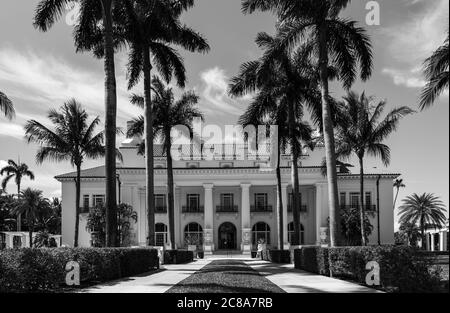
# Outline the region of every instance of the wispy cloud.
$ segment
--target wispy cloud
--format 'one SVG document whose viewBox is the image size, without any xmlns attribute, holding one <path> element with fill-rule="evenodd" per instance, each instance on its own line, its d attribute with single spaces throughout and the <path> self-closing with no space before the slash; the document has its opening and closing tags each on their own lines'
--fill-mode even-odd
<svg viewBox="0 0 450 313">
<path fill-rule="evenodd" d="M 224 70 L 218 67 L 214 67 L 205 71 L 200 74 L 201 79 L 204 85 L 202 91 L 202 97 L 207 107 L 201 109 L 211 113 L 231 114 L 236 116 L 242 114 L 244 106 L 236 100 L 231 98 L 228 94 L 228 85 L 229 79 Z M 249 98 L 243 98 L 243 102 Z"/>
</svg>

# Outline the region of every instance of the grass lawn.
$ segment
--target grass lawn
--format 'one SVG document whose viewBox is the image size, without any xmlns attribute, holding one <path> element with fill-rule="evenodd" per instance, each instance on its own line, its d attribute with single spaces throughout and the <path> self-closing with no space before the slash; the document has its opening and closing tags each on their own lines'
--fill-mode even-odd
<svg viewBox="0 0 450 313">
<path fill-rule="evenodd" d="M 167 293 L 284 293 L 284 291 L 254 270 L 243 262 L 234 260 L 218 260 L 211 263 L 167 291 Z"/>
</svg>

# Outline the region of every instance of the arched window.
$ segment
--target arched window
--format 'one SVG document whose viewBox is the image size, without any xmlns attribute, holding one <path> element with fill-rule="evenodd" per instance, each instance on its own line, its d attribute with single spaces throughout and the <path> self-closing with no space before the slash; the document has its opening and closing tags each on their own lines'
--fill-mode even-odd
<svg viewBox="0 0 450 313">
<path fill-rule="evenodd" d="M 165 224 L 161 223 L 157 223 L 155 226 L 155 240 L 156 246 L 164 246 L 168 241 L 168 228 Z"/>
<path fill-rule="evenodd" d="M 263 222 L 259 222 L 254 225 L 252 229 L 252 245 L 257 246 L 260 241 L 263 243 L 270 245 L 270 226 L 267 224 Z"/>
<path fill-rule="evenodd" d="M 185 244 L 188 245 L 196 245 L 199 249 L 203 243 L 203 230 L 201 226 L 197 223 L 191 223 L 185 226 L 184 233 Z"/>
<path fill-rule="evenodd" d="M 294 226 L 294 223 L 292 222 L 288 224 L 288 241 L 292 246 L 293 242 Z M 305 235 L 305 229 L 303 225 L 304 224 L 300 224 L 300 238 L 301 236 L 300 244 L 303 245 L 304 245 L 305 239 L 304 241 Z"/>
</svg>

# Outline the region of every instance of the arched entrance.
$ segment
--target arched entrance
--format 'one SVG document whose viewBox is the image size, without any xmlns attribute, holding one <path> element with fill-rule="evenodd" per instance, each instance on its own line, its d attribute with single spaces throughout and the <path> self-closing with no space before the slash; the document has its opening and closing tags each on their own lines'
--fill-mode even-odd
<svg viewBox="0 0 450 313">
<path fill-rule="evenodd" d="M 227 222 L 222 224 L 219 228 L 219 232 L 218 236 L 219 242 L 219 249 L 222 250 L 236 250 L 237 248 L 237 230 L 235 226 L 231 223 Z"/>
</svg>

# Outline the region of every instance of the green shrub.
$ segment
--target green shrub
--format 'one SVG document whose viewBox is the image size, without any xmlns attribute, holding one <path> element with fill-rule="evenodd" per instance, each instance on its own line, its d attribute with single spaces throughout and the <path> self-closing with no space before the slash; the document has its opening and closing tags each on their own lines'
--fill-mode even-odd
<svg viewBox="0 0 450 313">
<path fill-rule="evenodd" d="M 68 262 L 75 261 L 80 264 L 80 279 L 82 284 L 90 284 L 108 281 L 143 273 L 159 267 L 159 261 L 156 250 L 143 248 L 136 249 L 126 248 L 108 249 L 86 248 L 59 248 L 55 249 L 29 249 L 7 250 L 0 252 L 0 292 L 17 291 L 48 291 L 64 287 L 66 274 L 65 267 Z"/>
<path fill-rule="evenodd" d="M 278 263 L 287 264 L 291 263 L 291 255 L 289 250 L 265 250 L 261 252 L 262 254 L 262 260 L 269 261 L 274 263 Z"/>
<path fill-rule="evenodd" d="M 193 251 L 181 250 L 168 250 L 164 251 L 164 264 L 182 264 L 190 262 L 192 262 L 194 258 L 194 255 Z"/>
<path fill-rule="evenodd" d="M 366 276 L 370 270 L 366 270 L 366 264 L 372 261 L 376 261 L 380 267 L 380 284 L 379 288 L 390 291 L 404 292 L 436 292 L 440 291 L 440 283 L 439 274 L 430 270 L 432 262 L 429 258 L 424 258 L 422 254 L 414 248 L 403 246 L 370 246 L 366 247 L 337 247 L 333 248 L 307 247 L 295 251 L 295 267 L 301 269 L 322 275 L 351 280 L 362 284 L 366 284 Z"/>
</svg>

